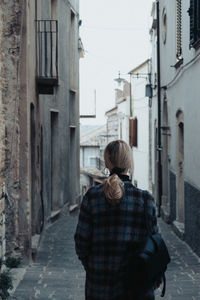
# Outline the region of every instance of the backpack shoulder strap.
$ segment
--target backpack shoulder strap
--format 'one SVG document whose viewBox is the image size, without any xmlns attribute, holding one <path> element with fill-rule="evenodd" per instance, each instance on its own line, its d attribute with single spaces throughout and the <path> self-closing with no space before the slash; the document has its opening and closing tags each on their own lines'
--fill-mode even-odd
<svg viewBox="0 0 200 300">
<path fill-rule="evenodd" d="M 147 198 L 147 191 L 143 191 L 144 207 L 145 222 L 147 231 L 149 236 L 152 236 L 152 234 L 149 224 L 148 217 L 148 213 Z M 161 276 L 161 277 L 163 281 L 163 286 L 162 290 L 161 297 L 164 297 L 166 290 L 166 279 L 165 274 L 164 272 Z"/>
<path fill-rule="evenodd" d="M 144 207 L 145 223 L 147 231 L 150 236 L 152 235 L 151 229 L 149 224 L 148 213 L 147 197 L 148 193 L 147 195 L 147 191 L 142 191 L 144 203 Z"/>
</svg>

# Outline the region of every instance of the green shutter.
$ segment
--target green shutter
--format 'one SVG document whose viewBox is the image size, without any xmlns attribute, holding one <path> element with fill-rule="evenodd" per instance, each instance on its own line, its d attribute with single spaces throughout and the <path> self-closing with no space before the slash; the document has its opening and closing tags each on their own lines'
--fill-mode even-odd
<svg viewBox="0 0 200 300">
<path fill-rule="evenodd" d="M 196 0 L 190 0 L 190 7 L 188 11 L 189 12 L 190 20 L 190 46 L 192 46 L 194 44 L 195 40 L 195 34 L 196 36 L 195 30 L 196 32 L 195 27 L 195 4 Z"/>
<path fill-rule="evenodd" d="M 197 0 L 197 38 L 199 41 L 200 37 L 200 0 Z"/>
<path fill-rule="evenodd" d="M 190 7 L 188 11 L 189 12 L 190 20 L 190 47 L 194 46 L 195 48 L 196 41 L 197 43 L 200 39 L 200 0 L 190 0 Z"/>
</svg>

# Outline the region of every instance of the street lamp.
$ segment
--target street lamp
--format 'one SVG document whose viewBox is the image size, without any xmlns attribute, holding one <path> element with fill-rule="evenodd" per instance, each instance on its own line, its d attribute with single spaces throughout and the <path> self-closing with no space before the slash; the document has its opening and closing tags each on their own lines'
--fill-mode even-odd
<svg viewBox="0 0 200 300">
<path fill-rule="evenodd" d="M 119 77 L 113 80 L 115 81 L 119 84 L 117 85 L 120 86 L 122 85 L 120 84 L 126 80 L 120 77 L 120 72 L 119 70 L 118 76 Z"/>
<path fill-rule="evenodd" d="M 129 74 L 130 76 L 129 84 L 130 86 L 130 90 L 129 94 L 130 100 L 130 116 L 131 118 L 133 114 L 132 109 L 132 97 L 131 82 L 131 74 Z M 120 72 L 119 70 L 118 76 L 119 77 L 113 80 L 116 81 L 118 84 L 118 86 L 121 86 L 121 83 L 126 81 L 125 79 L 120 77 Z"/>
</svg>

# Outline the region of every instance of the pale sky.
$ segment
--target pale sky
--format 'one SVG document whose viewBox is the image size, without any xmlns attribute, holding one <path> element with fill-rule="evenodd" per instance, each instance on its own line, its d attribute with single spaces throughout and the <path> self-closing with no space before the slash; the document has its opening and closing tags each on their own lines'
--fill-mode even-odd
<svg viewBox="0 0 200 300">
<path fill-rule="evenodd" d="M 111 109 L 114 105 L 114 89 L 118 86 L 114 80 L 118 76 L 118 72 L 121 71 L 121 77 L 128 79 L 127 73 L 132 69 L 150 57 L 151 53 L 149 31 L 151 23 L 151 15 L 152 0 L 80 0 L 80 19 L 82 19 L 82 25 L 80 28 L 80 34 L 85 50 L 85 57 L 80 60 L 80 114 L 92 114 L 94 111 L 94 94 L 96 89 L 96 111 L 97 115 L 96 119 L 81 119 L 79 123 L 93 125 L 106 123 L 105 115 L 105 111 Z"/>
</svg>

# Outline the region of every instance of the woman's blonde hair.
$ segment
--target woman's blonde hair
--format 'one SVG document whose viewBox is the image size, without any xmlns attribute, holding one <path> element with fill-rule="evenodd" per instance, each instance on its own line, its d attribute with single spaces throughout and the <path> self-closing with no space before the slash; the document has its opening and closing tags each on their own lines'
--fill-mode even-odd
<svg viewBox="0 0 200 300">
<path fill-rule="evenodd" d="M 104 151 L 104 153 L 105 167 L 109 169 L 111 173 L 114 168 L 118 168 L 123 169 L 123 173 L 127 173 L 129 171 L 131 175 L 133 171 L 133 162 L 132 157 L 131 150 L 128 144 L 122 140 L 117 140 L 109 143 L 106 147 Z M 120 179 L 117 174 L 114 173 L 106 179 L 104 181 L 103 185 L 104 191 L 106 198 L 110 200 L 113 203 L 118 203 L 122 197 L 123 195 L 123 183 Z"/>
</svg>

